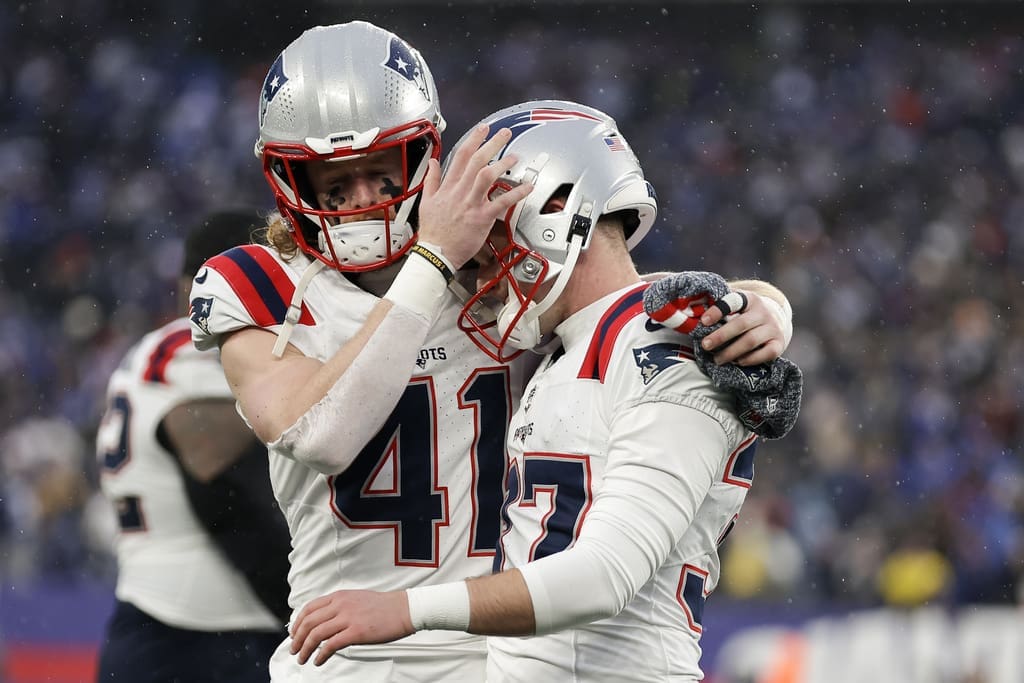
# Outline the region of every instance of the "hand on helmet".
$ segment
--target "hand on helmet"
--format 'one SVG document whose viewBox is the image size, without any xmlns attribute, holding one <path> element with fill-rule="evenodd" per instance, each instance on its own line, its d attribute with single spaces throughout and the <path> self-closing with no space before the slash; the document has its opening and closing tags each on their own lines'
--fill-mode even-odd
<svg viewBox="0 0 1024 683">
<path fill-rule="evenodd" d="M 488 130 L 487 125 L 478 125 L 455 154 L 442 179 L 438 161 L 431 160 L 425 180 L 419 212 L 419 239 L 440 247 L 448 260 L 457 268 L 469 261 L 482 247 L 495 221 L 505 216 L 508 210 L 529 194 L 533 186 L 526 182 L 502 194 L 490 197 L 494 181 L 516 164 L 516 156 L 510 155 L 489 163 L 511 139 L 511 131 L 502 128 L 484 143 Z"/>
</svg>

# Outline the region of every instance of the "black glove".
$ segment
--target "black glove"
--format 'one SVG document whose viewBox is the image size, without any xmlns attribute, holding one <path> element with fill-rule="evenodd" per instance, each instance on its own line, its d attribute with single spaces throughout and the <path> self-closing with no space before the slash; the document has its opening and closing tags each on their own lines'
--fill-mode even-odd
<svg viewBox="0 0 1024 683">
<path fill-rule="evenodd" d="M 730 293 L 724 279 L 715 273 L 688 271 L 668 276 L 651 284 L 644 293 L 644 310 L 655 321 L 691 336 L 697 364 L 717 388 L 730 392 L 736 398 L 738 417 L 748 429 L 766 439 L 777 439 L 786 435 L 795 423 L 800 409 L 803 382 L 802 373 L 796 364 L 783 357 L 756 366 L 744 367 L 732 363 L 720 366 L 715 364 L 712 354 L 702 348 L 700 341 L 724 323 L 724 319 L 710 327 L 700 323 L 700 317 L 710 305 L 719 305 L 725 313 L 733 312 L 740 313 L 745 308 L 746 300 L 734 312 L 731 305 L 718 301 Z"/>
</svg>

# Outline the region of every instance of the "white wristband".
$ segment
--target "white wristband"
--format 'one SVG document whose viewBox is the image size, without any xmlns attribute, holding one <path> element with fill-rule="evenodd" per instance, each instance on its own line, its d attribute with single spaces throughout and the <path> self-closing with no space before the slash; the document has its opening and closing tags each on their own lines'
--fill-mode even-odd
<svg viewBox="0 0 1024 683">
<path fill-rule="evenodd" d="M 409 255 L 399 272 L 383 297 L 403 307 L 432 322 L 440 309 L 447 289 L 447 282 L 444 276 L 436 267 L 418 255 Z"/>
<path fill-rule="evenodd" d="M 465 580 L 438 585 L 417 587 L 406 590 L 412 627 L 417 631 L 430 629 L 441 630 L 466 631 L 470 624 L 470 603 L 468 587 Z"/>
</svg>

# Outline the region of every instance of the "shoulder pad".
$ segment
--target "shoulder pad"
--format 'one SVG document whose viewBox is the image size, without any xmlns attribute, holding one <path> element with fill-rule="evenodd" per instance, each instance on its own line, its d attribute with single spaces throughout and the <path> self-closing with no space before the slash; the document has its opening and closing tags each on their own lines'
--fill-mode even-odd
<svg viewBox="0 0 1024 683">
<path fill-rule="evenodd" d="M 289 270 L 269 248 L 258 245 L 246 245 L 233 248 L 208 260 L 195 276 L 190 296 L 189 316 L 192 326 L 193 341 L 198 348 L 207 349 L 216 346 L 220 335 L 246 327 L 273 328 L 283 323 L 295 289 L 295 283 Z M 303 302 L 298 324 L 314 325 L 315 321 L 307 307 Z"/>
</svg>

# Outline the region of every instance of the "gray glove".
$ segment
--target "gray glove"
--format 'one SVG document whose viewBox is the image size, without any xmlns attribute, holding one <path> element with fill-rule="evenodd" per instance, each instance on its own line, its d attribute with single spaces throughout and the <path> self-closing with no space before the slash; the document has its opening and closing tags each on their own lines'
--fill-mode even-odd
<svg viewBox="0 0 1024 683">
<path fill-rule="evenodd" d="M 712 354 L 702 348 L 700 341 L 724 323 L 724 319 L 712 326 L 705 326 L 698 321 L 709 306 L 718 304 L 725 313 L 731 312 L 731 305 L 717 303 L 730 292 L 724 279 L 712 272 L 686 271 L 665 277 L 651 284 L 644 293 L 644 310 L 656 322 L 691 336 L 697 364 L 717 388 L 730 392 L 736 398 L 738 418 L 753 432 L 766 439 L 778 439 L 786 435 L 795 423 L 800 409 L 803 380 L 802 373 L 795 363 L 782 357 L 757 366 L 745 367 L 732 363 L 720 366 L 715 364 Z M 740 313 L 745 308 L 745 298 L 741 307 L 733 312 Z"/>
</svg>

